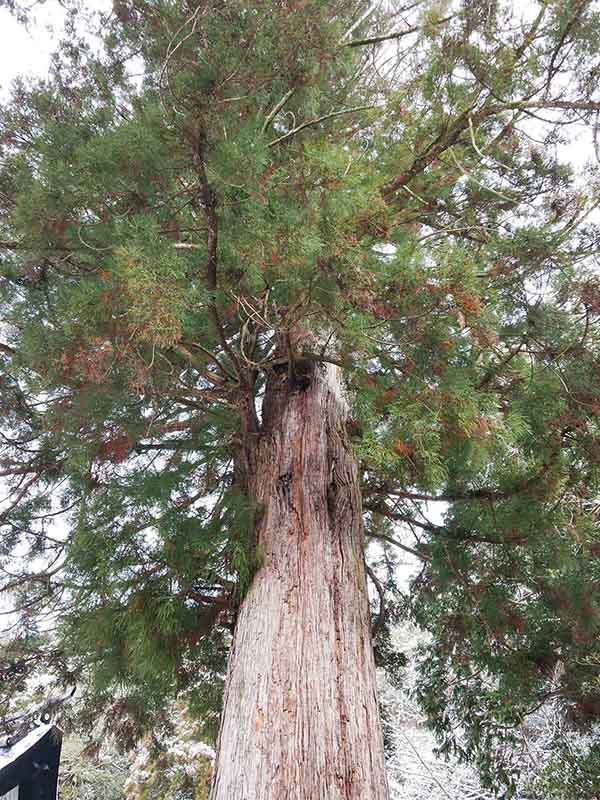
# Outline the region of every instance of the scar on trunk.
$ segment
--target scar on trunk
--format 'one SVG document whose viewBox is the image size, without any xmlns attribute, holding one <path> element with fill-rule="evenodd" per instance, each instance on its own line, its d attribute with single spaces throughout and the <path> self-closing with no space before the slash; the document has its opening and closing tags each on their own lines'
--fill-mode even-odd
<svg viewBox="0 0 600 800">
<path fill-rule="evenodd" d="M 291 394 L 299 393 L 307 390 L 311 384 L 312 379 L 315 367 L 315 363 L 307 359 L 299 358 L 290 360 L 282 360 L 277 362 L 272 365 L 272 371 L 279 381 L 283 384 L 287 382 L 288 387 Z"/>
<path fill-rule="evenodd" d="M 291 504 L 291 493 L 292 473 L 287 471 L 287 473 L 279 475 L 278 482 L 278 488 L 284 499 L 286 503 Z"/>
</svg>

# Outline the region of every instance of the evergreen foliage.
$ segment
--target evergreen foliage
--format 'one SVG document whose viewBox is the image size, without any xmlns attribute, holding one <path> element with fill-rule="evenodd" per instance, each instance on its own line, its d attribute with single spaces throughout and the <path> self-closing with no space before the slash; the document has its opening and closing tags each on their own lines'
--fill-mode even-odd
<svg viewBox="0 0 600 800">
<path fill-rule="evenodd" d="M 168 711 L 170 698 L 191 687 L 207 731 L 216 729 L 224 664 L 236 609 L 261 557 L 252 544 L 259 509 L 248 500 L 237 454 L 258 434 L 265 381 L 286 363 L 333 361 L 343 365 L 354 416 L 352 432 L 360 461 L 367 536 L 384 543 L 387 578 L 376 582 L 379 652 L 394 662 L 385 634 L 394 613 L 407 613 L 432 636 L 422 655 L 421 698 L 445 748 L 479 764 L 490 783 L 512 786 L 501 752 L 513 726 L 547 698 L 558 696 L 572 725 L 588 726 L 600 717 L 599 648 L 600 279 L 597 272 L 599 171 L 593 152 L 600 108 L 600 5 L 590 0 L 544 0 L 522 9 L 507 0 L 368 4 L 360 0 L 114 1 L 113 11 L 83 23 L 102 42 L 98 53 L 79 29 L 83 11 L 70 2 L 69 28 L 47 80 L 17 80 L 0 116 L 0 404 L 2 416 L 0 475 L 8 490 L 0 510 L 1 587 L 14 601 L 13 641 L 0 657 L 5 709 L 29 670 L 51 670 L 61 682 L 79 681 L 90 726 L 100 715 L 128 747 Z M 390 549 L 408 546 L 424 563 L 407 599 L 398 597 Z M 568 141 L 592 148 L 585 163 L 568 163 Z M 53 649 L 40 646 L 39 633 L 54 629 Z M 439 502 L 444 521 L 428 516 Z M 467 734 L 460 742 L 454 734 L 457 721 Z M 297 331 L 312 331 L 310 347 Z"/>
</svg>

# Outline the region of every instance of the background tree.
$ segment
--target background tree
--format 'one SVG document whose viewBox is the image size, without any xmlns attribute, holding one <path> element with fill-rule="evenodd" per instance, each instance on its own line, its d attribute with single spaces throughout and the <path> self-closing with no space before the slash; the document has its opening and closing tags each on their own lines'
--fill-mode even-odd
<svg viewBox="0 0 600 800">
<path fill-rule="evenodd" d="M 173 797 L 179 800 L 207 800 L 209 792 L 214 751 L 198 738 L 197 721 L 191 717 L 185 708 L 185 704 L 180 702 L 173 708 L 175 719 L 173 737 L 159 740 L 154 732 L 153 739 L 137 747 L 125 788 L 125 800 L 159 800 L 164 797 Z"/>
<path fill-rule="evenodd" d="M 110 746 L 105 746 L 93 758 L 86 752 L 84 743 L 78 736 L 67 736 L 62 744 L 59 789 L 59 800 L 123 800 L 123 789 L 130 765 L 129 760 Z"/>
<path fill-rule="evenodd" d="M 507 2 L 408 3 L 302 2 L 153 3 L 121 0 L 99 20 L 100 53 L 76 32 L 81 9 L 71 8 L 70 28 L 47 81 L 16 83 L 1 120 L 0 214 L 2 259 L 2 473 L 9 490 L 1 512 L 4 591 L 13 593 L 19 621 L 2 666 L 7 682 L 29 668 L 54 669 L 59 679 L 83 684 L 89 721 L 103 712 L 126 746 L 159 720 L 167 697 L 189 686 L 207 731 L 217 728 L 223 667 L 237 618 L 228 700 L 250 685 L 260 657 L 282 665 L 281 620 L 310 644 L 301 649 L 316 670 L 305 691 L 347 674 L 331 695 L 349 705 L 334 712 L 346 764 L 332 770 L 340 798 L 360 797 L 361 779 L 378 781 L 377 796 L 385 797 L 376 724 L 362 573 L 360 500 L 368 538 L 385 543 L 380 567 L 367 567 L 375 597 L 376 654 L 390 668 L 396 661 L 386 631 L 395 614 L 407 613 L 433 634 L 423 662 L 422 700 L 446 748 L 478 763 L 489 782 L 512 783 L 501 753 L 513 726 L 548 697 L 558 695 L 572 724 L 590 724 L 600 711 L 597 665 L 599 540 L 597 522 L 600 285 L 596 276 L 598 171 L 596 162 L 567 164 L 565 144 L 583 130 L 593 145 L 600 102 L 596 95 L 600 22 L 597 2 L 554 0 L 520 11 Z M 424 563 L 407 602 L 398 597 L 391 548 L 409 548 Z M 240 703 L 255 741 L 274 741 L 286 717 Z M 296 592 L 295 572 L 307 576 L 296 604 L 268 606 L 283 585 Z M 55 623 L 55 649 L 38 649 L 37 633 Z M 353 762 L 352 737 L 374 756 Z M 296 738 L 279 745 L 297 765 Z M 319 664 L 317 642 L 328 642 L 332 655 Z M 446 511 L 441 524 L 427 514 L 438 501 Z M 456 721 L 469 733 L 466 744 L 453 738 Z M 294 694 L 307 669 L 296 663 Z M 260 618 L 269 643 L 257 645 Z M 358 697 L 370 697 L 360 723 Z"/>
</svg>

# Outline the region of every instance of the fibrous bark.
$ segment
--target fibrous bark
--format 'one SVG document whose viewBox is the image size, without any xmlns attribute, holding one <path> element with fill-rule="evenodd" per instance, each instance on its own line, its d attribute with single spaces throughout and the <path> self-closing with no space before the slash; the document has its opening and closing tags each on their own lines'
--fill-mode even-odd
<svg viewBox="0 0 600 800">
<path fill-rule="evenodd" d="M 363 552 L 361 503 L 356 462 L 346 432 L 347 409 L 337 366 L 308 365 L 300 379 L 289 371 L 270 380 L 264 406 L 263 425 L 248 458 L 248 492 L 260 510 L 256 534 L 262 562 L 241 605 L 232 647 L 211 800 L 387 800 L 388 794 L 376 692 Z"/>
</svg>

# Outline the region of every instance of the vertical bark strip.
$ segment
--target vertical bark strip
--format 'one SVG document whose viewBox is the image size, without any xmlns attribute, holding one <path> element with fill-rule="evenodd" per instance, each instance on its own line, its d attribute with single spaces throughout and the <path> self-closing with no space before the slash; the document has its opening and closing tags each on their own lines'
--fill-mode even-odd
<svg viewBox="0 0 600 800">
<path fill-rule="evenodd" d="M 387 800 L 388 794 L 377 700 L 362 545 L 362 514 L 356 462 L 346 435 L 347 407 L 342 395 L 338 367 L 313 366 L 301 385 L 288 385 L 294 376 L 271 382 L 267 392 L 262 433 L 251 457 L 250 492 L 262 510 L 256 533 L 263 560 L 240 609 L 231 655 L 211 800 Z"/>
</svg>

